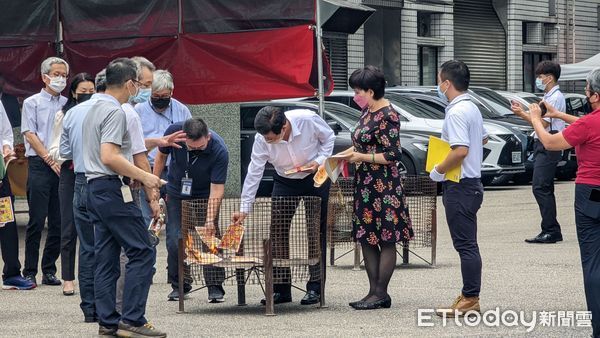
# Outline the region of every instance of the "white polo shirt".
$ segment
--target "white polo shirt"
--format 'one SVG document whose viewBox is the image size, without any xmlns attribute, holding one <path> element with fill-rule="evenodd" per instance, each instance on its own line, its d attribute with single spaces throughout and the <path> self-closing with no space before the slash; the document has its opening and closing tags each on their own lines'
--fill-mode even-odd
<svg viewBox="0 0 600 338">
<path fill-rule="evenodd" d="M 484 129 L 482 116 L 478 108 L 471 100 L 469 94 L 464 94 L 455 98 L 446 108 L 446 113 L 442 129 L 442 139 L 447 142 L 452 146 L 465 146 L 469 148 L 468 154 L 463 161 L 461 168 L 461 178 L 481 178 L 481 166 L 483 158 L 483 145 L 482 141 L 486 133 Z"/>
<path fill-rule="evenodd" d="M 560 90 L 560 87 L 556 84 L 549 92 L 544 94 L 543 100 L 551 105 L 561 112 L 566 112 L 566 101 L 564 96 Z M 546 128 L 546 131 L 555 130 L 561 132 L 566 126 L 565 122 L 561 119 L 555 118 L 542 118 L 551 125 Z M 538 135 L 534 133 L 534 138 L 538 140 Z"/>
</svg>

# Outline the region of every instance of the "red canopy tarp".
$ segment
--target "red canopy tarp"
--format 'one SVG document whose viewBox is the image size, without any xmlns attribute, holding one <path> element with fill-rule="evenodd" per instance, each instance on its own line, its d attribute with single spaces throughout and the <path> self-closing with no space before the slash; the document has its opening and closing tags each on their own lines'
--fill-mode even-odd
<svg viewBox="0 0 600 338">
<path fill-rule="evenodd" d="M 309 24 L 314 24 L 315 0 L 232 0 L 216 3 L 211 0 L 183 0 L 179 9 L 177 0 L 130 0 L 126 5 L 116 0 L 88 0 L 84 1 L 60 1 L 60 18 L 62 23 L 64 55 L 71 67 L 71 75 L 80 72 L 96 73 L 116 57 L 144 56 L 155 63 L 158 68 L 171 70 L 175 80 L 175 97 L 188 104 L 234 102 L 314 95 L 317 86 L 316 51 L 314 31 L 309 29 Z M 31 41 L 31 29 L 21 29 L 23 40 L 27 42 L 22 52 L 11 48 L 0 48 L 0 71 L 7 74 L 9 88 L 15 94 L 37 92 L 42 85 L 39 75 L 39 67 L 42 60 L 51 55 L 54 44 L 47 33 L 39 36 L 43 41 Z M 34 1 L 27 3 L 31 10 L 23 11 L 13 6 L 9 21 L 27 18 L 28 26 L 39 32 L 39 27 L 48 27 L 45 33 L 57 31 L 55 25 L 40 25 L 56 15 L 55 6 L 48 6 L 49 1 Z M 328 63 L 325 59 L 326 91 L 334 89 Z M 12 27 L 11 44 L 19 37 L 19 27 Z M 7 47 L 6 43 L 0 40 L 0 47 Z M 182 23 L 178 22 L 180 9 Z"/>
<path fill-rule="evenodd" d="M 173 73 L 175 81 L 175 96 L 182 101 L 191 104 L 247 101 L 291 97 L 314 96 L 316 84 L 311 85 L 311 77 L 315 55 L 314 50 L 314 33 L 307 25 L 277 29 L 216 34 L 184 34 L 170 38 L 146 38 L 122 40 L 104 40 L 73 43 L 65 42 L 65 54 L 73 69 L 80 71 L 84 70 L 94 73 L 105 67 L 110 60 L 120 56 L 142 55 L 153 61 L 158 68 L 167 69 Z"/>
</svg>

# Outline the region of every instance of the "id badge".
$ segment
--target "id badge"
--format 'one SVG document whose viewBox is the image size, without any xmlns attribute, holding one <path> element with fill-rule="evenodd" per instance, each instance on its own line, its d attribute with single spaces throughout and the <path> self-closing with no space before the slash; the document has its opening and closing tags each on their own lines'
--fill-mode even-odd
<svg viewBox="0 0 600 338">
<path fill-rule="evenodd" d="M 133 202 L 133 198 L 132 194 L 131 189 L 130 187 L 126 185 L 122 185 L 121 187 L 121 191 L 123 198 L 124 203 L 126 203 Z"/>
<path fill-rule="evenodd" d="M 184 196 L 191 196 L 192 188 L 192 182 L 193 182 L 191 178 L 182 178 L 181 195 Z"/>
</svg>

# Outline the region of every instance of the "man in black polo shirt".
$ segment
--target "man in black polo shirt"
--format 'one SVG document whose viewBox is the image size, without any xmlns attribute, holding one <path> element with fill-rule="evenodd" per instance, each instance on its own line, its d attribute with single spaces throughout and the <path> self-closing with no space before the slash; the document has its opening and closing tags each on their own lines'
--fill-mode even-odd
<svg viewBox="0 0 600 338">
<path fill-rule="evenodd" d="M 205 122 L 200 118 L 195 117 L 182 122 L 172 124 L 165 132 L 165 136 L 184 130 L 186 137 L 185 143 L 181 143 L 179 148 L 173 147 L 159 148 L 155 159 L 154 174 L 160 175 L 164 169 L 167 157 L 171 156 L 167 179 L 167 211 L 168 215 L 166 231 L 168 258 L 168 281 L 172 286 L 173 290 L 168 296 L 168 300 L 175 300 L 179 299 L 178 276 L 178 240 L 181 236 L 182 200 L 191 199 L 209 199 L 206 212 L 200 211 L 200 223 L 213 232 L 218 231 L 218 212 L 221 201 L 224 195 L 224 186 L 226 181 L 228 162 L 228 151 L 222 138 L 216 133 L 208 128 Z M 208 298 L 211 303 L 223 302 L 225 293 L 222 286 L 225 277 L 223 268 L 205 266 L 203 270 L 206 284 L 208 288 Z M 187 280 L 184 289 L 185 294 L 191 290 L 191 283 Z"/>
</svg>

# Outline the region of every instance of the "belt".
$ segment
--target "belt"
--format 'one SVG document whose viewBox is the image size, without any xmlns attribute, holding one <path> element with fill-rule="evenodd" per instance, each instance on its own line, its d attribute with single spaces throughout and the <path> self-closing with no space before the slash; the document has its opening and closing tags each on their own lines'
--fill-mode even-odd
<svg viewBox="0 0 600 338">
<path fill-rule="evenodd" d="M 112 180 L 116 179 L 121 180 L 120 176 L 116 175 L 108 175 L 100 177 L 92 179 L 87 183 L 90 183 L 94 181 L 107 180 Z M 129 177 L 124 176 L 122 179 L 123 184 L 128 185 L 131 183 L 131 179 Z"/>
</svg>

